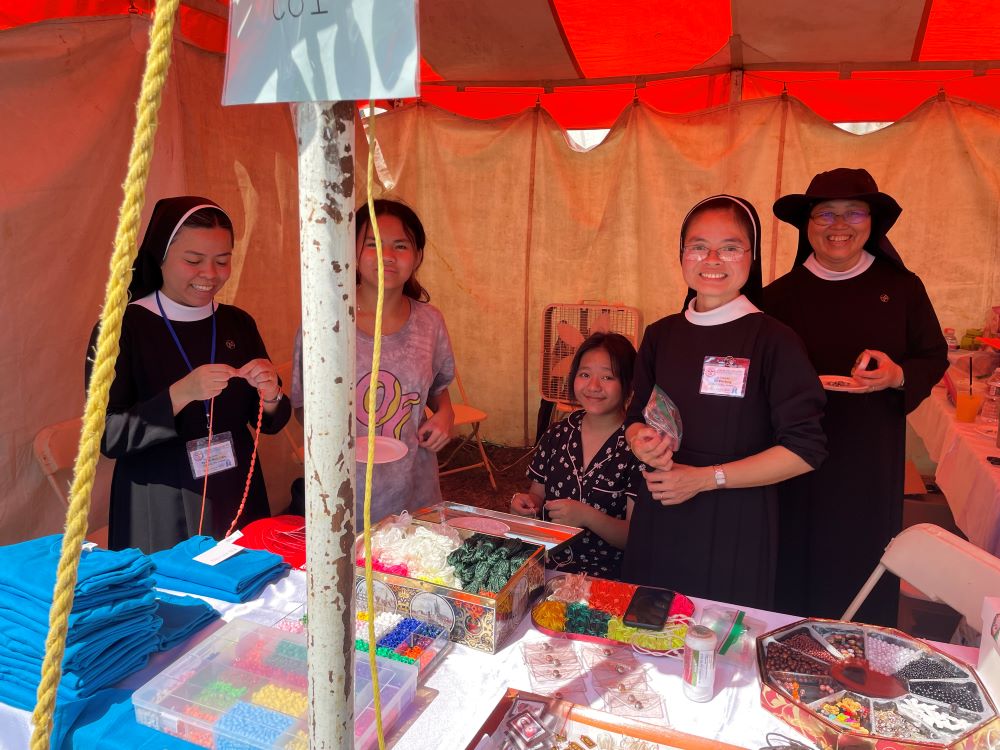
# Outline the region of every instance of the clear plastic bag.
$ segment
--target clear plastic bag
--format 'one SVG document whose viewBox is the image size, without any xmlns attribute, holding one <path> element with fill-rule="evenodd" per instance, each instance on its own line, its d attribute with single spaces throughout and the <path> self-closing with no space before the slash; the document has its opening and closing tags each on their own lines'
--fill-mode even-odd
<svg viewBox="0 0 1000 750">
<path fill-rule="evenodd" d="M 765 633 L 766 627 L 763 622 L 747 617 L 745 611 L 715 606 L 708 606 L 702 615 L 700 624 L 710 628 L 717 636 L 717 655 L 725 661 L 748 667 L 753 661 L 756 654 L 756 638 Z"/>
<path fill-rule="evenodd" d="M 654 386 L 653 390 L 643 412 L 646 423 L 662 435 L 669 435 L 673 441 L 672 450 L 678 450 L 682 439 L 683 427 L 679 411 L 674 403 L 666 393 L 658 386 Z"/>
</svg>

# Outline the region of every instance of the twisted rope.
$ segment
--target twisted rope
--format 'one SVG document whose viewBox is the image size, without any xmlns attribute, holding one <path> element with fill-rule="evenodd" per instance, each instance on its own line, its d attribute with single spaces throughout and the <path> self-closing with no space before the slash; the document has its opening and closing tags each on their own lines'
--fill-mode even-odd
<svg viewBox="0 0 1000 750">
<path fill-rule="evenodd" d="M 95 361 L 86 403 L 55 587 L 49 618 L 49 628 L 36 705 L 32 717 L 31 750 L 48 750 L 70 614 L 72 608 L 80 556 L 87 531 L 91 497 L 111 384 L 114 379 L 122 318 L 128 301 L 127 294 L 137 250 L 137 237 L 151 162 L 159 108 L 169 66 L 174 22 L 180 0 L 159 0 L 150 33 L 150 41 L 137 108 L 137 118 L 124 186 L 124 198 L 119 216 L 96 349 Z"/>
</svg>

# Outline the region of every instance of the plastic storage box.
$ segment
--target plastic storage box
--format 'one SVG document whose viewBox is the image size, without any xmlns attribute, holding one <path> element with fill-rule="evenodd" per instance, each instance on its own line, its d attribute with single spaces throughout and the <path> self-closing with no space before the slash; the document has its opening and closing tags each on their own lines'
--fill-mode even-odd
<svg viewBox="0 0 1000 750">
<path fill-rule="evenodd" d="M 224 626 L 134 693 L 133 698 L 137 722 L 203 747 L 219 750 L 308 750 L 306 637 L 238 619 Z M 383 724 L 387 734 L 413 700 L 417 682 L 417 666 L 378 658 Z M 355 748 L 366 750 L 376 745 L 372 687 L 367 664 L 359 660 L 355 668 Z"/>
</svg>

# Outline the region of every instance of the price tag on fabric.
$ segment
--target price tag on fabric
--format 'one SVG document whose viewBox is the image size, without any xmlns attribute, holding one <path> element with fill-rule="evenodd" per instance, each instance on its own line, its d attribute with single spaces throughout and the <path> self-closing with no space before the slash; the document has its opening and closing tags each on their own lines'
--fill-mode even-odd
<svg viewBox="0 0 1000 750">
<path fill-rule="evenodd" d="M 419 59 L 416 0 L 231 0 L 229 7 L 229 28 L 223 100 L 223 105 L 313 101 L 338 101 L 417 97 L 418 91 Z"/>
<path fill-rule="evenodd" d="M 220 542 L 213 547 L 201 553 L 193 558 L 194 561 L 212 566 L 232 557 L 242 551 L 244 548 L 232 543 L 227 539 Z"/>
<path fill-rule="evenodd" d="M 741 358 L 714 356 L 706 356 L 704 360 L 700 391 L 704 395 L 714 395 L 741 398 L 745 396 L 746 386 L 750 363 L 749 359 Z"/>
<path fill-rule="evenodd" d="M 204 478 L 206 471 L 206 466 L 210 475 L 233 468 L 237 465 L 233 447 L 233 440 L 231 432 L 227 431 L 213 436 L 210 448 L 208 438 L 203 438 L 190 441 L 186 444 L 190 464 L 194 478 Z"/>
</svg>

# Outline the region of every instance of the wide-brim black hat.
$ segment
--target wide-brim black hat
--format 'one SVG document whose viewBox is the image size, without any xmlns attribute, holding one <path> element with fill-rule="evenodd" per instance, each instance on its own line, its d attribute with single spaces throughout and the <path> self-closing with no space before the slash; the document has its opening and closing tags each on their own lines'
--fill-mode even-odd
<svg viewBox="0 0 1000 750">
<path fill-rule="evenodd" d="M 819 203 L 834 200 L 854 200 L 866 202 L 871 210 L 874 234 L 883 234 L 891 228 L 903 211 L 894 198 L 879 190 L 874 178 L 864 169 L 838 168 L 815 175 L 804 194 L 792 194 L 781 197 L 773 205 L 774 214 L 781 220 L 799 228 L 805 227 L 813 207 Z"/>
<path fill-rule="evenodd" d="M 803 263 L 812 253 L 807 231 L 810 215 L 814 206 L 825 201 L 838 200 L 855 200 L 867 203 L 871 213 L 871 229 L 869 238 L 865 245 L 866 250 L 876 256 L 882 256 L 901 268 L 905 268 L 901 258 L 886 235 L 902 213 L 902 209 L 895 199 L 879 190 L 874 178 L 864 169 L 838 168 L 815 175 L 804 194 L 792 194 L 781 197 L 772 205 L 775 217 L 800 229 L 799 243 L 795 261 L 796 265 Z"/>
</svg>

